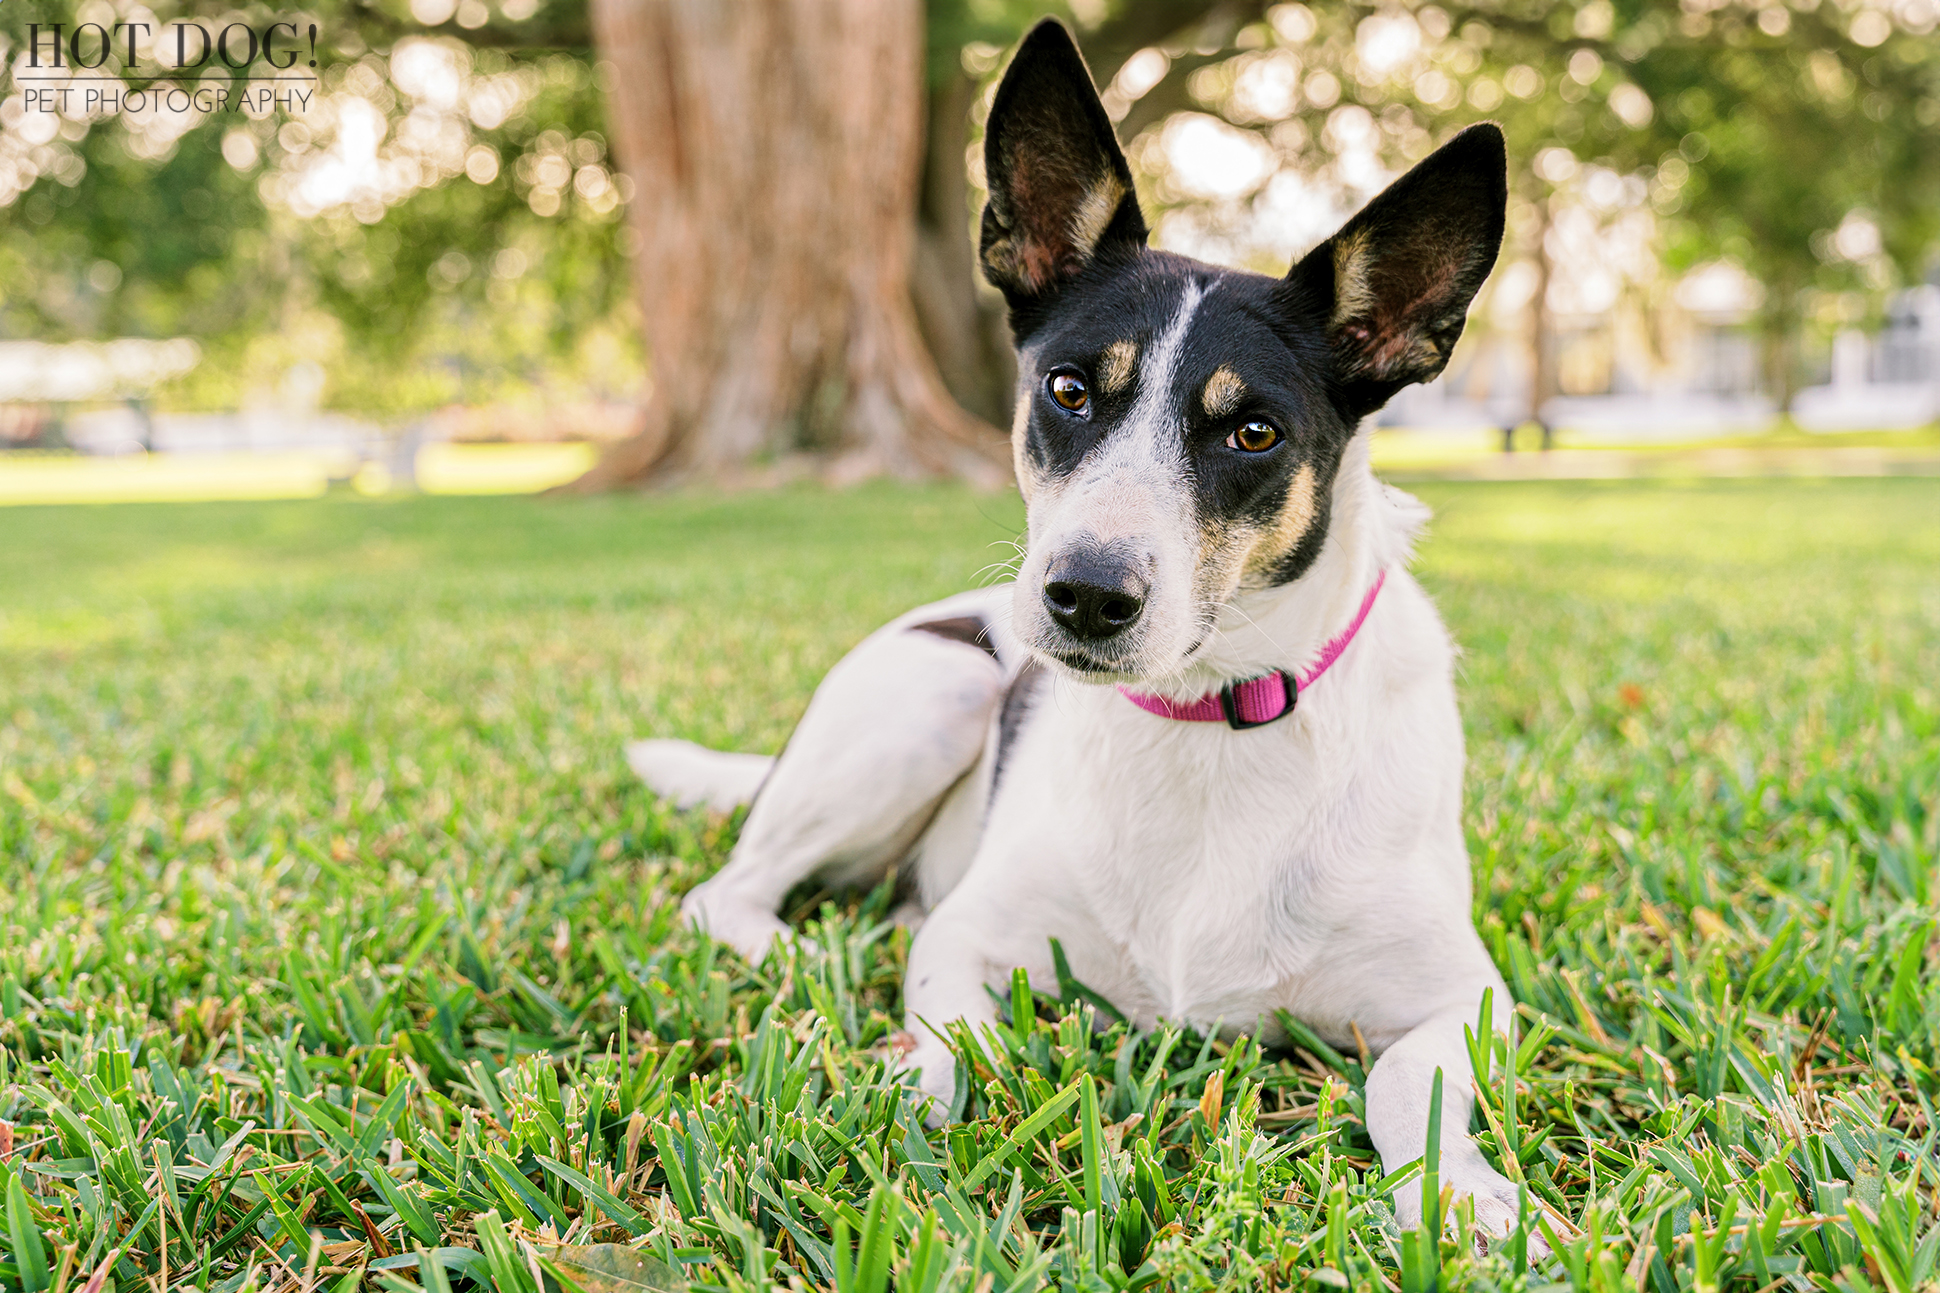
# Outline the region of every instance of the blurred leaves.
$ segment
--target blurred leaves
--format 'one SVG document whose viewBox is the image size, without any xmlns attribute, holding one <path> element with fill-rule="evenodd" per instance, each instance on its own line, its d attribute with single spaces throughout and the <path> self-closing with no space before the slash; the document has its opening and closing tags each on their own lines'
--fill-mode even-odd
<svg viewBox="0 0 1940 1293">
<path fill-rule="evenodd" d="M 1509 134 L 1520 255 L 1550 227 L 1529 208 L 1633 209 L 1656 221 L 1656 247 L 1672 274 L 1725 257 L 1765 285 L 1759 324 L 1774 346 L 1790 345 L 1816 298 L 1835 324 L 1861 322 L 1891 288 L 1917 282 L 1930 269 L 1940 231 L 1940 10 L 1923 1 L 1898 6 L 1587 0 L 1562 6 L 1490 0 L 1481 3 L 1277 5 L 1238 29 L 1215 59 L 1207 56 L 1204 25 L 1184 29 L 1126 66 L 1140 75 L 1106 96 L 1131 128 L 1179 110 L 1207 110 L 1267 144 L 1270 161 L 1234 193 L 1195 187 L 1178 162 L 1220 144 L 1220 133 L 1202 129 L 1189 140 L 1155 135 L 1133 153 L 1151 179 L 1155 207 L 1181 217 L 1171 235 L 1179 247 L 1272 270 L 1331 230 L 1332 223 L 1462 124 L 1497 119 Z M 1766 360 L 1780 394 L 1793 376 L 1788 356 L 1775 350 Z M 1240 150 L 1227 143 L 1229 175 L 1248 166 Z"/>
<path fill-rule="evenodd" d="M 68 117 L 48 146 L 75 160 L 0 209 L 0 332 L 44 338 L 192 334 L 202 341 L 205 361 L 171 398 L 194 406 L 235 407 L 271 392 L 293 362 L 322 363 L 330 405 L 385 416 L 406 416 L 461 398 L 481 402 L 554 386 L 595 398 L 633 398 L 641 381 L 621 177 L 604 140 L 598 67 L 584 55 L 516 44 L 526 26 L 543 38 L 577 10 L 554 5 L 526 20 L 466 33 L 447 20 L 430 39 L 409 15 L 349 4 L 308 14 L 321 27 L 319 83 L 307 112 L 120 115 L 91 122 Z M 161 5 L 157 20 L 216 21 L 215 8 Z M 259 6 L 221 19 L 268 22 L 287 15 Z M 18 30 L 26 17 L 15 9 L 0 22 Z M 136 71 L 156 74 L 147 52 Z M 8 32 L 19 55 L 25 32 Z"/>
</svg>

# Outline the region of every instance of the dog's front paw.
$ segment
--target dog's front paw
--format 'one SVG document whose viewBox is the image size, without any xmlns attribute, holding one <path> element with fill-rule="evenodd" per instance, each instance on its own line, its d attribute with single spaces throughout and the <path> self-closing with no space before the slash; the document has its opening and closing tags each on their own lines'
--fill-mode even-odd
<svg viewBox="0 0 1940 1293">
<path fill-rule="evenodd" d="M 915 1043 L 897 1059 L 896 1073 L 915 1076 L 917 1089 L 933 1098 L 925 1120 L 933 1130 L 948 1122 L 949 1109 L 955 1094 L 955 1060 L 949 1049 L 933 1037 L 925 1036 L 920 1041 L 904 1033 Z"/>
<path fill-rule="evenodd" d="M 1445 1156 L 1439 1173 L 1444 1186 L 1453 1186 L 1453 1199 L 1458 1202 L 1465 1198 L 1471 1201 L 1475 1243 L 1479 1254 L 1496 1246 L 1516 1228 L 1519 1216 L 1518 1187 L 1488 1165 L 1478 1151 L 1471 1157 Z M 1423 1217 L 1419 1179 L 1401 1187 L 1395 1194 L 1396 1218 L 1403 1230 L 1419 1229 Z M 1532 1202 L 1527 1252 L 1532 1262 L 1549 1256 L 1550 1251 L 1536 1226 L 1537 1211 Z"/>
<path fill-rule="evenodd" d="M 716 889 L 710 881 L 688 893 L 682 903 L 682 913 L 691 924 L 719 942 L 730 946 L 753 967 L 761 964 L 776 941 L 790 935 L 790 928 L 772 912 Z"/>
</svg>

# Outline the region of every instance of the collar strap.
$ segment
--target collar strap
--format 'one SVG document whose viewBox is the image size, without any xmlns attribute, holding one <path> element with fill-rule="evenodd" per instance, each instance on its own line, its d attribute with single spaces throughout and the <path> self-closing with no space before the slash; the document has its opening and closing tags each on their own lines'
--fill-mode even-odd
<svg viewBox="0 0 1940 1293">
<path fill-rule="evenodd" d="M 1194 701 L 1176 702 L 1164 697 L 1119 686 L 1120 694 L 1145 711 L 1168 719 L 1197 722 L 1223 721 L 1236 731 L 1268 724 L 1294 711 L 1300 693 L 1313 684 L 1339 658 L 1363 626 L 1385 581 L 1386 573 L 1382 570 L 1365 596 L 1351 625 L 1324 645 L 1313 665 L 1297 674 L 1280 669 L 1253 678 L 1225 684 L 1221 688 Z"/>
</svg>

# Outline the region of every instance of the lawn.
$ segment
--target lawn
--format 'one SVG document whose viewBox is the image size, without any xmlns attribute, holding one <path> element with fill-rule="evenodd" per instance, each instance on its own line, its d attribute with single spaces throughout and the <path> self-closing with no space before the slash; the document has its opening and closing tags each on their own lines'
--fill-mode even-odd
<svg viewBox="0 0 1940 1293">
<path fill-rule="evenodd" d="M 1440 1247 L 1396 1234 L 1359 1114 L 1365 1058 L 1313 1045 L 1281 1054 L 1174 1031 L 1134 1037 L 1081 1004 L 1013 991 L 1009 1024 L 979 1040 L 968 1121 L 933 1133 L 883 1066 L 908 936 L 882 924 L 889 894 L 795 896 L 816 945 L 752 968 L 679 926 L 678 896 L 724 859 L 735 824 L 663 810 L 623 769 L 620 743 L 644 733 L 775 750 L 824 669 L 880 619 L 971 582 L 1021 525 L 1017 501 L 938 488 L 606 499 L 440 498 L 6 509 L 0 517 L 0 1036 L 0 1288 L 660 1288 L 911 1289 L 1298 1287 L 1413 1292 L 1555 1283 L 1592 1291 L 1921 1289 L 1940 1279 L 1940 936 L 1940 481 L 1422 485 L 1439 516 L 1418 566 L 1461 642 L 1477 920 L 1518 1001 L 1515 1040 L 1477 1043 L 1486 1151 L 1527 1191 L 1558 1252 L 1533 1275 L 1516 1250 L 1475 1257 L 1456 1214 Z"/>
</svg>

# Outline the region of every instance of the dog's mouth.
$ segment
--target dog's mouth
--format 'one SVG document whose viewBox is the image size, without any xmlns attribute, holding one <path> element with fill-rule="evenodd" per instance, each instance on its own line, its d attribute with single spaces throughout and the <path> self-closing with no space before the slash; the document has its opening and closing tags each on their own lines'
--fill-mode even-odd
<svg viewBox="0 0 1940 1293">
<path fill-rule="evenodd" d="M 1210 638 L 1210 632 L 1201 632 L 1183 654 L 1175 658 L 1168 652 L 1155 660 L 1150 642 L 1140 641 L 1140 634 L 1098 643 L 1081 642 L 1053 628 L 1035 635 L 1035 642 L 1027 636 L 1025 644 L 1044 664 L 1079 682 L 1102 685 L 1115 684 L 1144 685 L 1170 676 L 1189 663 Z"/>
<path fill-rule="evenodd" d="M 1128 653 L 1122 657 L 1105 657 L 1083 650 L 1060 646 L 1054 647 L 1036 646 L 1031 650 L 1045 665 L 1077 682 L 1092 685 L 1122 685 L 1143 688 L 1160 684 L 1176 675 L 1180 666 L 1157 667 L 1137 653 Z"/>
<path fill-rule="evenodd" d="M 1213 636 L 1211 626 L 1201 626 L 1201 630 L 1175 659 L 1154 661 L 1144 644 L 1130 642 L 1123 644 L 1123 649 L 1102 651 L 1075 643 L 1068 637 L 1054 631 L 1043 635 L 1053 640 L 1028 643 L 1035 654 L 1067 671 L 1081 681 L 1101 683 L 1143 683 L 1170 676 L 1192 663 Z M 1115 641 L 1107 646 L 1121 645 Z"/>
<path fill-rule="evenodd" d="M 1133 675 L 1124 668 L 1124 662 L 1102 659 L 1087 652 L 1074 650 L 1045 650 L 1043 654 L 1085 680 L 1102 682 L 1130 680 Z"/>
</svg>

